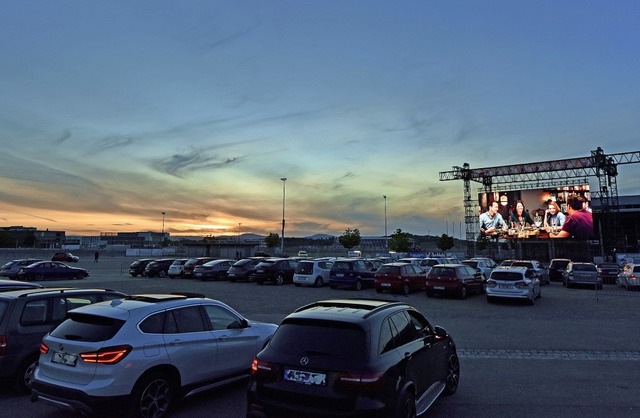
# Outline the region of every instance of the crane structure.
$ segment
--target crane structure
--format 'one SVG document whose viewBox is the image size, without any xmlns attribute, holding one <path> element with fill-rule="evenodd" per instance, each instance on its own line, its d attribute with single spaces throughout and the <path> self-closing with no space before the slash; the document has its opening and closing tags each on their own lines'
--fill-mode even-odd
<svg viewBox="0 0 640 418">
<path fill-rule="evenodd" d="M 453 170 L 439 173 L 439 181 L 462 180 L 464 192 L 464 210 L 468 256 L 473 256 L 475 252 L 475 244 L 479 229 L 478 224 L 478 200 L 472 197 L 471 182 L 481 183 L 481 190 L 486 193 L 504 190 L 520 190 L 577 184 L 588 184 L 588 177 L 597 177 L 599 189 L 591 192 L 591 197 L 600 199 L 600 243 L 603 255 L 611 253 L 621 235 L 619 229 L 619 208 L 617 184 L 618 165 L 640 163 L 640 151 L 606 154 L 599 146 L 590 156 L 549 161 L 472 169 L 467 162 L 461 167 L 453 165 Z"/>
</svg>

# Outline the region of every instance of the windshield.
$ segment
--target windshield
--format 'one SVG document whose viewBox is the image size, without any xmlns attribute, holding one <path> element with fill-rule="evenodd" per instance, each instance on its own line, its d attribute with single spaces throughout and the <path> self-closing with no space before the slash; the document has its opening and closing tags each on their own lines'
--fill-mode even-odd
<svg viewBox="0 0 640 418">
<path fill-rule="evenodd" d="M 495 280 L 504 281 L 515 281 L 522 280 L 524 276 L 520 273 L 516 272 L 509 272 L 495 271 L 491 273 L 491 278 Z"/>
</svg>

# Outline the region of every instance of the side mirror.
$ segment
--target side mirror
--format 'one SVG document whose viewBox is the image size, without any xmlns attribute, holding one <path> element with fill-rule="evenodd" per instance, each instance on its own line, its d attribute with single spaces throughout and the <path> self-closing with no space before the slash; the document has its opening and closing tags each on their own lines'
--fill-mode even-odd
<svg viewBox="0 0 640 418">
<path fill-rule="evenodd" d="M 436 326 L 434 327 L 435 335 L 438 337 L 443 338 L 447 336 L 447 331 L 443 328 L 440 326 Z"/>
<path fill-rule="evenodd" d="M 244 319 L 240 321 L 234 321 L 226 327 L 228 328 L 226 329 L 238 329 L 247 328 L 248 326 L 248 322 Z"/>
</svg>

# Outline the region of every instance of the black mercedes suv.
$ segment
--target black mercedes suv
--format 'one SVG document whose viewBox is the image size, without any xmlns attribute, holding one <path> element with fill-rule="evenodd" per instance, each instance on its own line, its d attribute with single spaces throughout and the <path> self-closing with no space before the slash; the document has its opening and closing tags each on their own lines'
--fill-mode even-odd
<svg viewBox="0 0 640 418">
<path fill-rule="evenodd" d="M 413 417 L 427 410 L 440 394 L 453 394 L 457 390 L 459 379 L 459 361 L 454 340 L 442 327 L 432 325 L 417 309 L 403 302 L 361 299 L 337 299 L 316 302 L 299 308 L 284 319 L 266 348 L 256 356 L 251 368 L 252 372 L 248 388 L 247 417 Z"/>
</svg>

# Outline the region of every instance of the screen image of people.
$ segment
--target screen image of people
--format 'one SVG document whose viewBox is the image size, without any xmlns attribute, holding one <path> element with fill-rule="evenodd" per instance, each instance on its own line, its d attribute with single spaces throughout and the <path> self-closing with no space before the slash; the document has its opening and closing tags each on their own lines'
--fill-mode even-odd
<svg viewBox="0 0 640 418">
<path fill-rule="evenodd" d="M 593 222 L 592 213 L 587 210 L 586 200 L 583 197 L 576 195 L 568 197 L 567 206 L 568 216 L 560 229 L 549 233 L 549 238 L 566 238 L 587 239 L 593 236 Z"/>
<path fill-rule="evenodd" d="M 530 238 L 534 239 L 543 238 L 571 238 L 581 240 L 593 239 L 594 234 L 593 219 L 588 200 L 589 193 L 588 184 L 584 186 L 551 188 L 547 189 L 519 190 L 502 192 L 485 192 L 478 195 L 481 212 L 479 216 L 479 224 L 481 237 L 500 235 L 506 238 Z"/>
</svg>

